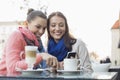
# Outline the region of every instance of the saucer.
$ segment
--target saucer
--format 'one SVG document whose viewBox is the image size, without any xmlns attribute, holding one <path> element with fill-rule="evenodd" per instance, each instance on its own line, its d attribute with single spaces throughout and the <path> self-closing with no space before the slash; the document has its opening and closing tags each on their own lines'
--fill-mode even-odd
<svg viewBox="0 0 120 80">
<path fill-rule="evenodd" d="M 57 70 L 57 72 L 64 73 L 80 73 L 81 70 Z"/>
<path fill-rule="evenodd" d="M 25 72 L 32 72 L 39 71 L 43 71 L 47 69 L 40 69 L 42 68 L 38 69 L 33 69 L 29 68 L 25 70 L 24 69 L 16 68 L 16 71 Z"/>
<path fill-rule="evenodd" d="M 16 69 L 16 71 L 18 71 L 22 73 L 22 75 L 39 75 L 44 71 L 47 69 L 30 69 L 24 70 L 20 69 Z"/>
</svg>

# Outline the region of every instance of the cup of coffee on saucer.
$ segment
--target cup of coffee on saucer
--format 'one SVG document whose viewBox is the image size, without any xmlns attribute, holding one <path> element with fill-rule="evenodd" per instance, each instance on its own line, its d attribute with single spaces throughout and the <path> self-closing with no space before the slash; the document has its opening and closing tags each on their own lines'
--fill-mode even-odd
<svg viewBox="0 0 120 80">
<path fill-rule="evenodd" d="M 68 58 L 64 59 L 64 71 L 77 71 L 78 69 L 78 67 L 79 59 L 74 59 L 76 58 L 73 59 Z"/>
<path fill-rule="evenodd" d="M 67 54 L 67 58 L 64 59 L 64 70 L 67 71 L 75 71 L 79 68 L 78 67 L 79 60 L 75 58 L 76 56 L 76 52 L 68 52 Z"/>
<path fill-rule="evenodd" d="M 78 71 L 80 60 L 75 58 L 76 56 L 76 52 L 68 52 L 67 56 L 63 61 L 64 65 L 63 63 L 63 68 L 65 69 L 61 70 L 58 70 L 58 72 L 69 73 L 79 73 L 80 71 L 79 69 Z"/>
</svg>

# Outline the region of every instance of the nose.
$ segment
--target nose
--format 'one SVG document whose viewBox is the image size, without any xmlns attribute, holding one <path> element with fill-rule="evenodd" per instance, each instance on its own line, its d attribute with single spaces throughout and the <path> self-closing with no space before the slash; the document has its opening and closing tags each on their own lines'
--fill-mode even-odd
<svg viewBox="0 0 120 80">
<path fill-rule="evenodd" d="M 39 31 L 39 34 L 43 34 L 44 32 L 44 30 L 43 29 L 39 29 L 38 33 Z"/>
<path fill-rule="evenodd" d="M 57 24 L 55 29 L 57 30 L 60 30 L 60 28 Z"/>
</svg>

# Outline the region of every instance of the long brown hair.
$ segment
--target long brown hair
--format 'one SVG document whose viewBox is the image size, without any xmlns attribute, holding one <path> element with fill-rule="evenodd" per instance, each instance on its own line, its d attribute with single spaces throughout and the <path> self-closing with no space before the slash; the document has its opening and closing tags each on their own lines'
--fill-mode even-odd
<svg viewBox="0 0 120 80">
<path fill-rule="evenodd" d="M 48 16 L 48 20 L 47 21 L 48 42 L 50 38 L 52 38 L 52 36 L 50 35 L 49 28 L 50 27 L 50 20 L 53 16 L 58 16 L 64 19 L 65 20 L 65 27 L 66 27 L 66 31 L 65 31 L 65 34 L 63 35 L 63 38 L 64 38 L 64 42 L 67 49 L 70 51 L 72 50 L 72 46 L 76 42 L 76 39 L 74 37 L 71 36 L 69 32 L 69 27 L 68 26 L 67 20 L 66 17 L 63 15 L 63 13 L 60 12 L 54 12 L 52 13 Z M 49 42 L 48 43 L 49 43 Z"/>
</svg>

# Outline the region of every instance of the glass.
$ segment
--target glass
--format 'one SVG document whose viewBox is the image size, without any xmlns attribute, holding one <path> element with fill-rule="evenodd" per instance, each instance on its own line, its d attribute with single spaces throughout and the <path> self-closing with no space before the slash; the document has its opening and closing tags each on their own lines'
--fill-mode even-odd
<svg viewBox="0 0 120 80">
<path fill-rule="evenodd" d="M 25 60 L 28 65 L 28 68 L 33 68 L 33 66 L 36 60 L 36 52 L 38 47 L 36 46 L 25 46 Z"/>
</svg>

